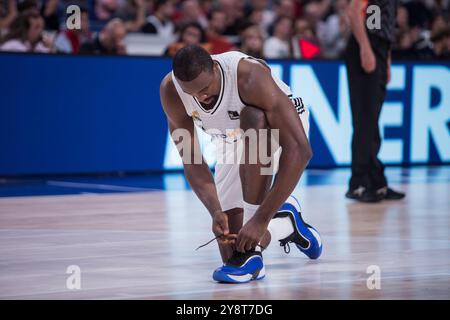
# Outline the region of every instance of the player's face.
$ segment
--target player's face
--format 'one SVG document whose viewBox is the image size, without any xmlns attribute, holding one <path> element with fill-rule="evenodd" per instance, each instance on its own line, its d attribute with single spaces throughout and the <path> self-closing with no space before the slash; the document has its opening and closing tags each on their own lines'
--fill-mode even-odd
<svg viewBox="0 0 450 320">
<path fill-rule="evenodd" d="M 220 76 L 218 68 L 216 64 L 214 64 L 213 71 L 210 73 L 205 71 L 199 74 L 199 76 L 193 80 L 188 82 L 179 81 L 180 85 L 184 92 L 197 98 L 202 104 L 207 105 L 211 105 L 216 102 L 220 92 Z"/>
</svg>

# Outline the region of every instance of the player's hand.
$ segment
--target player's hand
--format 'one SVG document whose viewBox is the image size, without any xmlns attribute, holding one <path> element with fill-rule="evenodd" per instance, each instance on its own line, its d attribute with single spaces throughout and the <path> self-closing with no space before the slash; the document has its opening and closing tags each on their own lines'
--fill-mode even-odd
<svg viewBox="0 0 450 320">
<path fill-rule="evenodd" d="M 227 214 L 221 211 L 217 211 L 213 216 L 212 226 L 212 230 L 215 236 L 221 236 L 218 240 L 220 244 L 225 244 L 233 242 L 236 237 L 236 235 L 230 235 L 229 230 L 228 222 L 228 218 Z"/>
<path fill-rule="evenodd" d="M 370 45 L 366 46 L 362 46 L 360 52 L 361 66 L 365 72 L 370 73 L 374 71 L 376 67 L 376 61 L 374 53 Z"/>
<path fill-rule="evenodd" d="M 236 247 L 237 251 L 241 252 L 245 252 L 255 248 L 259 243 L 267 230 L 267 224 L 260 220 L 254 216 L 243 226 L 238 234 L 236 241 Z"/>
</svg>

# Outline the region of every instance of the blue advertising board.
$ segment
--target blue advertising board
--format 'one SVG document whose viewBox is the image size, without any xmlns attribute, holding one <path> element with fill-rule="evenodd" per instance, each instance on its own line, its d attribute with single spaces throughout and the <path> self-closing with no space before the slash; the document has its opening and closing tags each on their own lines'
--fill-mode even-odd
<svg viewBox="0 0 450 320">
<path fill-rule="evenodd" d="M 148 171 L 161 171 L 181 168 L 181 163 L 169 138 L 166 119 L 160 105 L 159 86 L 161 80 L 171 67 L 171 60 L 164 58 L 142 57 L 110 57 L 49 55 L 0 54 L 0 175 L 11 175 Z M 405 62 L 393 64 L 392 77 L 380 119 L 380 128 L 383 141 L 380 156 L 385 163 L 401 165 L 450 163 L 450 63 L 423 63 Z M 328 62 L 270 61 L 273 73 L 290 85 L 294 95 L 302 97 L 311 113 L 309 135 L 314 154 L 309 167 L 333 167 L 350 165 L 352 126 L 345 66 L 339 61 Z"/>
</svg>

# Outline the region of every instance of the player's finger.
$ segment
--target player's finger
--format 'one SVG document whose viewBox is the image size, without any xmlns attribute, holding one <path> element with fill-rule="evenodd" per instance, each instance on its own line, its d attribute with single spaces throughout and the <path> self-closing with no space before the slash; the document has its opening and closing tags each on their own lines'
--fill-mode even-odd
<svg viewBox="0 0 450 320">
<path fill-rule="evenodd" d="M 244 253 L 246 251 L 245 248 L 247 244 L 247 240 L 246 239 L 242 239 L 240 243 L 238 245 L 238 251 Z"/>
<path fill-rule="evenodd" d="M 227 220 L 223 220 L 220 222 L 220 226 L 222 230 L 222 234 L 224 235 L 228 235 L 229 233 L 228 221 Z"/>
<path fill-rule="evenodd" d="M 242 248 L 242 243 L 243 241 L 242 236 L 238 235 L 238 237 L 237 237 L 235 245 L 236 245 L 236 250 L 240 252 L 242 251 L 241 246 Z"/>
<path fill-rule="evenodd" d="M 232 240 L 236 240 L 238 236 L 237 234 L 229 234 L 225 237 L 227 237 L 227 239 Z"/>
<path fill-rule="evenodd" d="M 228 225 L 229 224 L 225 223 L 223 224 L 222 225 L 223 235 L 229 235 L 229 230 Z"/>
<path fill-rule="evenodd" d="M 231 245 L 235 243 L 237 236 L 236 234 L 231 234 L 227 235 L 223 235 L 219 238 L 219 242 L 222 244 L 227 245 Z"/>
</svg>

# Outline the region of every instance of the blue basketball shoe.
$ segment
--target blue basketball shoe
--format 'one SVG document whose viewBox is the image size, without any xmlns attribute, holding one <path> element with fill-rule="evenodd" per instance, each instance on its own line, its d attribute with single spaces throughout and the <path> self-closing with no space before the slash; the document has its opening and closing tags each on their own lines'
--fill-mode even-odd
<svg viewBox="0 0 450 320">
<path fill-rule="evenodd" d="M 254 280 L 258 280 L 264 278 L 265 274 L 265 269 L 261 252 L 252 250 L 245 253 L 234 252 L 232 257 L 222 266 L 216 269 L 213 273 L 213 278 L 215 281 L 229 283 L 245 283 Z"/>
<path fill-rule="evenodd" d="M 290 196 L 275 215 L 273 219 L 284 217 L 289 217 L 294 227 L 294 231 L 291 235 L 284 239 L 280 240 L 280 246 L 284 247 L 284 251 L 289 254 L 290 248 L 289 243 L 294 243 L 298 249 L 311 259 L 318 259 L 322 252 L 322 244 L 320 236 L 316 229 L 304 222 L 304 221 L 301 215 L 301 209 L 299 203 L 295 197 Z"/>
</svg>

